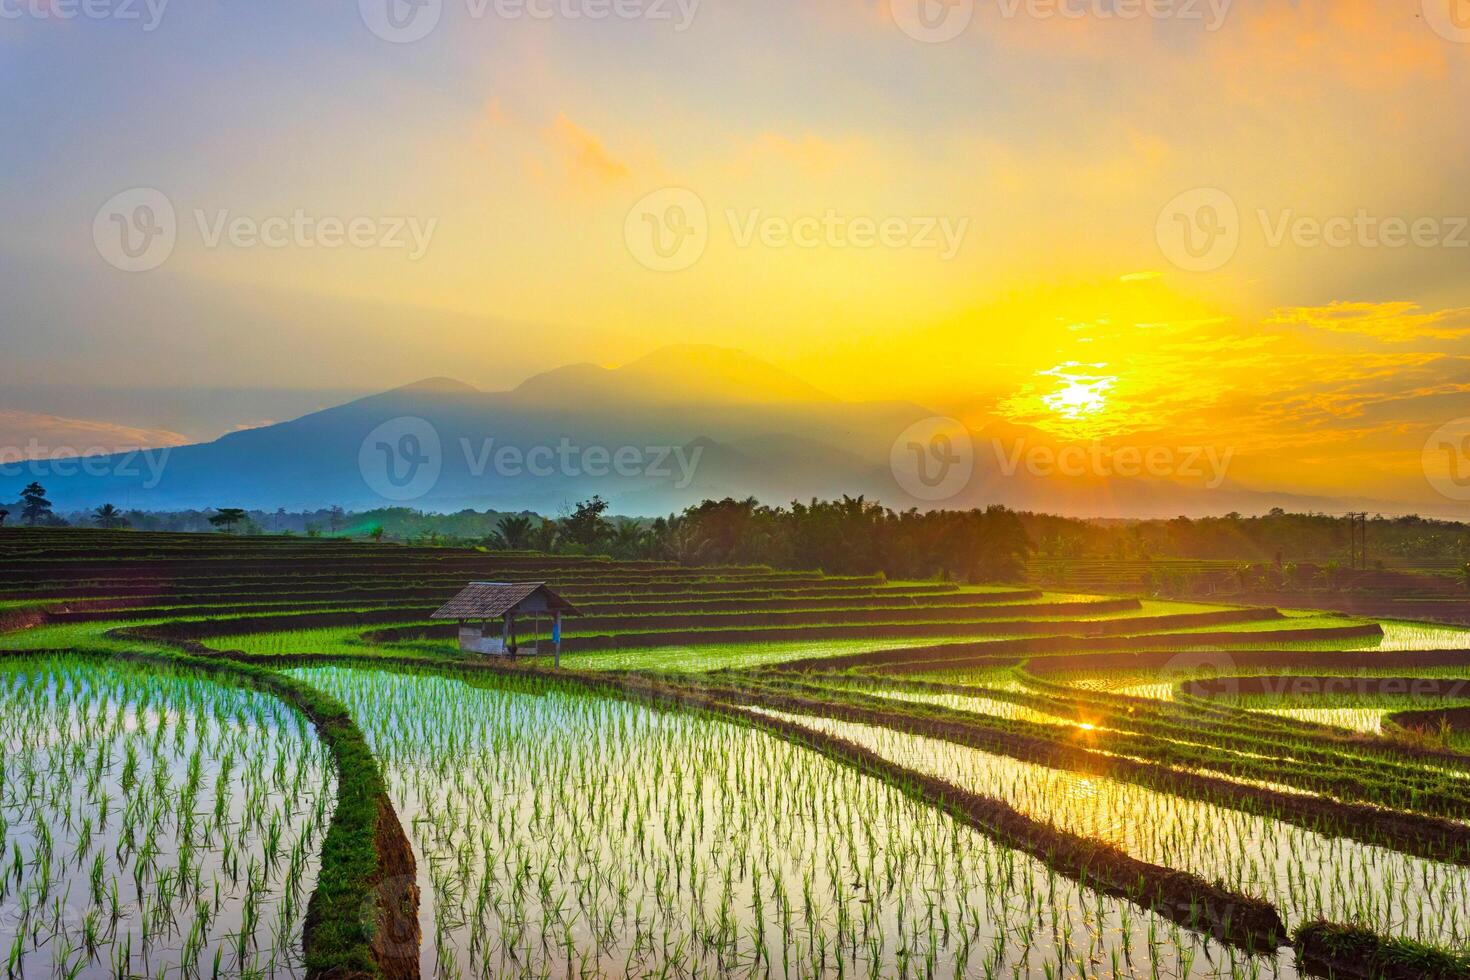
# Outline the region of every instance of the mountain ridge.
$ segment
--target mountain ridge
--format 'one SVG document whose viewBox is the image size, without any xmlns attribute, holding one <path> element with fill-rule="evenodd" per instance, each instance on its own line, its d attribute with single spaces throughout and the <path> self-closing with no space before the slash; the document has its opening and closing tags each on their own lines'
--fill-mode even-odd
<svg viewBox="0 0 1470 980">
<path fill-rule="evenodd" d="M 487 392 L 450 377 L 427 378 L 282 422 L 229 433 L 211 442 L 155 450 L 156 457 L 122 454 L 89 458 L 84 471 L 73 461 L 29 462 L 21 484 L 40 478 L 59 509 L 78 510 L 110 502 L 126 508 L 173 510 L 234 506 L 299 509 L 338 505 L 358 510 L 396 504 L 437 511 L 485 509 L 555 513 L 596 492 L 624 514 L 647 516 L 676 511 L 707 497 L 754 496 L 767 502 L 861 494 L 898 509 L 965 508 L 994 504 L 1087 517 L 1144 517 L 1263 511 L 1280 503 L 1346 509 L 1346 502 L 1250 490 L 1222 482 L 1214 491 L 1166 480 L 1094 476 L 1062 481 L 1021 468 L 1008 473 L 987 437 L 970 430 L 972 476 L 938 500 L 890 466 L 914 448 L 913 426 L 936 418 L 934 410 L 906 401 L 843 402 L 739 350 L 679 344 L 613 369 L 583 363 L 540 373 L 511 389 Z"/>
</svg>

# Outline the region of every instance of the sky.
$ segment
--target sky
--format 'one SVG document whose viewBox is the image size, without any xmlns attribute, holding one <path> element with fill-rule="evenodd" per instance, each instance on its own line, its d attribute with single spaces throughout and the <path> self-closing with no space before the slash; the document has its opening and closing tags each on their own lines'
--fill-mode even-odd
<svg viewBox="0 0 1470 980">
<path fill-rule="evenodd" d="M 1058 441 L 1229 449 L 1238 481 L 1254 488 L 1444 505 L 1470 473 L 1470 29 L 1468 0 L 416 0 L 86 0 L 0 0 L 0 439 L 93 445 L 175 444 L 291 417 L 358 395 L 440 375 L 492 390 L 566 363 L 622 364 L 673 342 L 739 347 L 845 400 L 913 400 L 973 427 L 1022 426 Z"/>
</svg>

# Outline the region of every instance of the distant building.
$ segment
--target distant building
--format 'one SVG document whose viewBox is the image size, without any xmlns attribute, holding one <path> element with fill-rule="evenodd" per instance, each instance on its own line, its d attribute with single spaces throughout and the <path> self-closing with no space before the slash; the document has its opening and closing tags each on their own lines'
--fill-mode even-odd
<svg viewBox="0 0 1470 980">
<path fill-rule="evenodd" d="M 563 615 L 579 615 L 578 609 L 543 583 L 517 583 L 473 582 L 430 618 L 459 621 L 459 647 L 466 652 L 495 656 L 540 653 L 538 638 L 543 619 L 549 619 L 552 626 L 551 646 L 559 666 Z M 518 626 L 528 619 L 531 623 L 531 639 L 525 645 L 519 641 Z"/>
</svg>

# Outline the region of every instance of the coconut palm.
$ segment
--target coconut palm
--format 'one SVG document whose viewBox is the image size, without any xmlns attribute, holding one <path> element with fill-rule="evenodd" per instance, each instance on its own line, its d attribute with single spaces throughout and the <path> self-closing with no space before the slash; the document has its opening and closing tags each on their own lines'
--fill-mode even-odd
<svg viewBox="0 0 1470 980">
<path fill-rule="evenodd" d="M 109 530 L 127 527 L 129 523 L 120 510 L 111 503 L 107 503 L 98 508 L 93 515 L 93 521 L 98 527 Z"/>
</svg>

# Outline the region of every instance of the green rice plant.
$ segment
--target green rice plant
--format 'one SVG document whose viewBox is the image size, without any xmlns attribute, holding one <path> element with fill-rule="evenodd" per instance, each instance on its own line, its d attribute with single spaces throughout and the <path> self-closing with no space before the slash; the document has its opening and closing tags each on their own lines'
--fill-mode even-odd
<svg viewBox="0 0 1470 980">
<path fill-rule="evenodd" d="M 620 974 L 642 976 L 921 976 L 960 973 L 977 948 L 995 949 L 988 968 L 993 975 L 1039 976 L 1047 963 L 1066 976 L 1094 975 L 1093 965 L 1121 952 L 1125 907 L 1129 948 L 1143 948 L 1151 925 L 1174 938 L 1176 952 L 1158 951 L 1171 976 L 1184 961 L 1177 950 L 1198 947 L 1186 975 L 1235 977 L 1249 960 L 1196 933 L 1154 923 L 1155 916 L 1050 874 L 1041 862 L 1008 850 L 879 780 L 754 730 L 682 712 L 665 712 L 590 695 L 580 688 L 531 679 L 462 680 L 357 669 L 313 668 L 290 672 L 346 702 L 384 765 L 390 795 L 415 844 L 425 893 L 424 975 L 563 976 Z M 1059 961 L 1034 932 L 1038 918 L 1052 922 L 1056 940 L 1082 952 Z"/>
<path fill-rule="evenodd" d="M 219 684 L 189 669 L 144 669 L 83 656 L 52 656 L 0 658 L 0 738 L 11 750 L 4 769 L 28 775 L 0 780 L 0 807 L 13 834 L 6 882 L 23 896 L 25 915 L 0 921 L 0 937 L 11 972 L 66 977 L 105 972 L 120 976 L 178 971 L 198 976 L 236 934 L 265 949 L 279 976 L 301 974 L 300 905 L 281 901 L 287 878 L 280 867 L 266 868 L 260 854 L 291 849 L 304 856 L 292 887 L 310 888 L 330 794 L 328 755 L 285 704 L 268 695 Z M 299 795 L 265 794 L 267 764 L 277 773 L 301 774 Z M 229 881 L 228 866 L 247 854 L 256 872 L 244 890 Z M 230 759 L 256 759 L 256 769 L 232 779 Z M 223 780 L 208 779 L 214 760 L 225 760 Z M 200 814 L 216 813 L 213 825 Z"/>
<path fill-rule="evenodd" d="M 1417 858 L 1278 821 L 1104 777 L 1075 773 L 999 756 L 968 747 L 875 726 L 779 712 L 765 712 L 849 740 L 916 771 L 935 775 L 964 788 L 1003 800 L 1066 831 L 1104 840 L 1143 860 L 1191 872 L 1241 892 L 1259 894 L 1276 906 L 1291 925 L 1319 918 L 1364 923 L 1380 933 L 1456 950 L 1470 944 L 1470 868 Z M 1426 915 L 1405 915 L 1405 901 L 1423 902 Z"/>
</svg>

